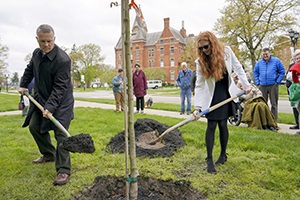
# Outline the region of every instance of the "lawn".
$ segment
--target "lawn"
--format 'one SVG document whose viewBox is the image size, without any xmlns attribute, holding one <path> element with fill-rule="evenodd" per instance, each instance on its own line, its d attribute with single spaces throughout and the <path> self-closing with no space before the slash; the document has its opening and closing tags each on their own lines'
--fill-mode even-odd
<svg viewBox="0 0 300 200">
<path fill-rule="evenodd" d="M 223 165 L 217 167 L 218 175 L 208 174 L 205 170 L 205 163 L 206 153 L 204 137 L 206 123 L 197 121 L 179 128 L 187 145 L 179 150 L 170 158 L 137 158 L 137 165 L 140 175 L 165 180 L 186 180 L 191 182 L 191 187 L 204 193 L 210 199 L 299 199 L 300 193 L 300 136 L 284 134 L 269 131 L 257 130 L 246 128 L 229 126 L 230 136 L 228 147 L 228 161 Z M 111 154 L 106 147 L 111 138 L 123 130 L 123 113 L 116 113 L 112 110 L 108 110 L 88 108 L 75 108 L 75 117 L 69 130 L 72 136 L 83 132 L 91 135 L 95 142 L 96 150 L 94 154 L 72 154 L 72 174 L 70 183 L 61 187 L 51 186 L 55 176 L 54 164 L 32 165 L 32 161 L 40 156 L 36 146 L 27 128 L 21 128 L 24 119 L 21 115 L 7 116 L 0 116 L 1 141 L 0 152 L 1 175 L 0 190 L 0 199 L 54 199 L 62 200 L 67 199 L 92 183 L 95 177 L 107 175 L 123 177 L 125 173 L 125 154 Z M 179 119 L 149 115 L 136 115 L 135 117 L 151 118 L 169 125 L 174 125 L 182 120 Z M 219 154 L 220 149 L 218 137 L 216 138 L 214 152 L 215 159 Z M 0 106 L 5 98 L 0 97 Z"/>
</svg>

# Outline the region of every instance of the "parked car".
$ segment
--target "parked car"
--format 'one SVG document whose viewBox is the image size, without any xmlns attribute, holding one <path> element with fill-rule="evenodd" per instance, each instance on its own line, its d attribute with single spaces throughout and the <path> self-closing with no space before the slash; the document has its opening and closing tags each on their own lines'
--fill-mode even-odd
<svg viewBox="0 0 300 200">
<path fill-rule="evenodd" d="M 160 87 L 162 87 L 162 81 L 160 80 L 148 80 L 147 82 L 148 88 L 157 89 Z"/>
</svg>

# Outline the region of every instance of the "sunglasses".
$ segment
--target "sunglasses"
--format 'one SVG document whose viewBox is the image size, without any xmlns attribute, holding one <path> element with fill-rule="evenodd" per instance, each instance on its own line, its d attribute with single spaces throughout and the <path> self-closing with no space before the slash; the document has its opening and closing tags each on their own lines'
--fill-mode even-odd
<svg viewBox="0 0 300 200">
<path fill-rule="evenodd" d="M 205 45 L 201 47 L 201 46 L 197 48 L 201 51 L 204 49 L 207 50 L 209 47 L 209 43 L 208 45 Z"/>
</svg>

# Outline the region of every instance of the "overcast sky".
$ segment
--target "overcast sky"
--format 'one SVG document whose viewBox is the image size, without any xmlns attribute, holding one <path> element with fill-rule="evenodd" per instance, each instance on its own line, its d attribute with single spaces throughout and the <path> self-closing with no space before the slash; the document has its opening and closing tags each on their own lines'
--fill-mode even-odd
<svg viewBox="0 0 300 200">
<path fill-rule="evenodd" d="M 110 8 L 110 3 L 117 1 L 101 0 L 11 0 L 7 1 L 2 1 L 0 7 L 0 43 L 9 47 L 9 58 L 5 61 L 9 64 L 8 69 L 9 73 L 17 72 L 21 76 L 26 66 L 24 59 L 27 54 L 32 53 L 35 48 L 38 47 L 35 37 L 36 28 L 41 24 L 47 23 L 53 27 L 56 35 L 56 45 L 70 48 L 75 44 L 78 46 L 91 43 L 99 45 L 102 49 L 102 54 L 105 58 L 104 63 L 114 66 L 114 48 L 121 34 L 121 7 L 114 7 Z M 182 21 L 184 21 L 184 26 L 188 34 L 193 34 L 197 35 L 200 31 L 212 30 L 216 21 L 220 16 L 220 11 L 225 5 L 225 0 L 143 0 L 135 0 L 136 5 L 140 5 L 147 25 L 149 33 L 154 32 L 162 31 L 164 24 L 163 19 L 169 17 L 170 19 L 170 26 L 178 30 L 182 28 Z M 133 8 L 130 12 L 131 20 L 130 25 L 132 26 L 135 15 Z M 121 5 L 121 0 L 117 2 Z"/>
</svg>

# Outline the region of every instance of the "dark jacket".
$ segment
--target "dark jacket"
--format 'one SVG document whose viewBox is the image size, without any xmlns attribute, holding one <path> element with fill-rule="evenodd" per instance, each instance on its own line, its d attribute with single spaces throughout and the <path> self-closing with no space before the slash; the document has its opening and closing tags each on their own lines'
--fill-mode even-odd
<svg viewBox="0 0 300 200">
<path fill-rule="evenodd" d="M 74 104 L 73 89 L 71 81 L 71 76 L 70 72 L 71 68 L 71 61 L 68 55 L 61 49 L 56 45 L 55 45 L 52 51 L 47 54 L 43 57 L 40 49 L 38 47 L 33 53 L 32 58 L 30 62 L 25 70 L 20 87 L 27 88 L 31 82 L 33 78 L 35 78 L 34 91 L 34 97 L 45 109 L 49 110 L 58 121 L 59 121 L 67 130 L 73 117 L 73 110 Z M 42 117 L 41 114 L 41 133 L 51 130 L 57 130 L 54 124 L 48 119 Z M 28 126 L 32 115 L 33 111 L 38 109 L 35 105 L 31 106 L 28 114 L 22 127 Z M 41 111 L 38 112 L 42 113 Z"/>
<path fill-rule="evenodd" d="M 144 72 L 140 70 L 138 75 L 136 72 L 136 70 L 133 74 L 133 83 L 134 95 L 137 97 L 144 97 L 146 94 L 146 90 L 148 89 L 146 77 Z"/>
</svg>

